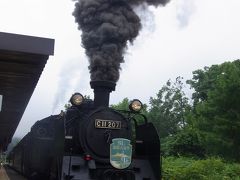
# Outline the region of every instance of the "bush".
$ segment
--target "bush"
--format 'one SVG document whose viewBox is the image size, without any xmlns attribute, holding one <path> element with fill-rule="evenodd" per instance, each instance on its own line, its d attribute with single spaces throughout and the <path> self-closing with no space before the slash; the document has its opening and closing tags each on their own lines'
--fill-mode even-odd
<svg viewBox="0 0 240 180">
<path fill-rule="evenodd" d="M 200 138 L 198 133 L 194 130 L 189 128 L 186 128 L 180 131 L 176 134 L 172 136 L 169 136 L 161 140 L 161 149 L 164 155 L 169 156 L 190 156 L 190 157 L 194 156 L 202 158 L 205 156 L 205 151 L 203 147 L 200 142 Z"/>
<path fill-rule="evenodd" d="M 240 164 L 232 163 L 227 163 L 222 160 L 223 159 L 217 158 L 210 158 L 203 160 L 197 160 L 189 158 L 182 158 L 168 157 L 163 159 L 163 179 L 166 180 L 240 180 Z"/>
</svg>

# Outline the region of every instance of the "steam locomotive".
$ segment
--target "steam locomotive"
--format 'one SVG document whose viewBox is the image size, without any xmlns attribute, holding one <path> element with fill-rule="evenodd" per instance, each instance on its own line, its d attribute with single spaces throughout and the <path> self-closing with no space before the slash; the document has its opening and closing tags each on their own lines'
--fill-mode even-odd
<svg viewBox="0 0 240 180">
<path fill-rule="evenodd" d="M 108 81 L 90 81 L 91 89 L 94 89 L 94 100 L 86 99 L 79 93 L 73 94 L 70 100 L 71 105 L 65 112 L 58 115 L 53 115 L 36 122 L 32 127 L 31 130 L 9 154 L 8 158 L 10 162 L 10 166 L 23 174 L 30 180 L 113 180 L 161 180 L 160 161 L 160 144 L 158 135 L 152 123 L 148 122 L 146 117 L 139 112 L 142 108 L 142 103 L 136 99 L 131 102 L 128 111 L 120 111 L 109 107 L 109 96 L 111 92 L 115 90 L 115 83 Z M 143 119 L 141 123 L 137 120 L 137 116 Z"/>
</svg>

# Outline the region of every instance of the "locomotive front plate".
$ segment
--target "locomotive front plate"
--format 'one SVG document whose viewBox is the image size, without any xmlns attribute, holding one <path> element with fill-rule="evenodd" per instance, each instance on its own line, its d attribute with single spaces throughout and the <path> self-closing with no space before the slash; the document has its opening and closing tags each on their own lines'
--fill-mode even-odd
<svg viewBox="0 0 240 180">
<path fill-rule="evenodd" d="M 118 169 L 122 169 L 126 168 L 131 164 L 132 154 L 132 146 L 129 139 L 121 138 L 114 138 L 113 140 L 112 138 L 112 143 L 110 146 L 110 162 L 112 166 Z"/>
<path fill-rule="evenodd" d="M 95 128 L 99 128 L 114 129 L 121 129 L 121 121 L 105 120 L 99 119 L 95 119 Z"/>
</svg>

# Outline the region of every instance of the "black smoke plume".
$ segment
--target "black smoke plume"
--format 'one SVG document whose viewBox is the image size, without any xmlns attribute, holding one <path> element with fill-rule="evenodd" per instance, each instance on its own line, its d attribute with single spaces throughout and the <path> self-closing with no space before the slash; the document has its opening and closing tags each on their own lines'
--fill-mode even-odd
<svg viewBox="0 0 240 180">
<path fill-rule="evenodd" d="M 156 6 L 160 5 L 164 5 L 171 0 L 78 0 L 75 5 L 75 9 L 73 13 L 75 20 L 78 24 L 78 28 L 82 31 L 82 44 L 86 50 L 86 54 L 89 58 L 90 63 L 89 68 L 91 76 L 91 80 L 105 80 L 117 82 L 119 78 L 120 64 L 124 62 L 123 54 L 127 46 L 127 42 L 132 43 L 137 36 L 141 27 L 141 23 L 139 18 L 135 12 L 134 12 L 133 8 L 139 5 L 144 3 L 150 5 Z"/>
</svg>

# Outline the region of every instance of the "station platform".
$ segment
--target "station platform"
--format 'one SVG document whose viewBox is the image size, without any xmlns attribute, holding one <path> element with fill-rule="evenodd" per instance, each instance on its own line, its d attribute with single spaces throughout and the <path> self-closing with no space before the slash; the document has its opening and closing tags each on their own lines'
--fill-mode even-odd
<svg viewBox="0 0 240 180">
<path fill-rule="evenodd" d="M 4 167 L 1 167 L 0 172 L 0 180 L 28 180 L 22 176 L 15 171 L 11 169 L 6 166 L 2 166 Z"/>
</svg>

